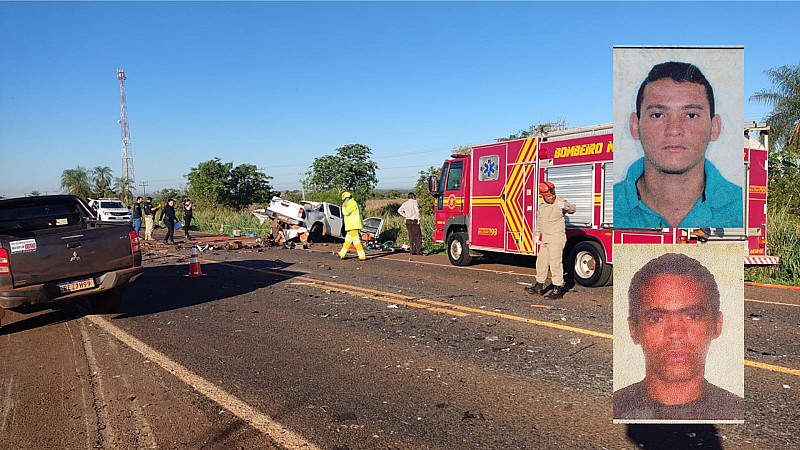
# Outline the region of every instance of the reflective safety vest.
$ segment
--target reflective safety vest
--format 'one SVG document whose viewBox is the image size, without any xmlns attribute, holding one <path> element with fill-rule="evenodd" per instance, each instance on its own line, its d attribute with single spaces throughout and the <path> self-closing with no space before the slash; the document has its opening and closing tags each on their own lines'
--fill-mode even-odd
<svg viewBox="0 0 800 450">
<path fill-rule="evenodd" d="M 342 205 L 343 214 L 344 214 L 345 231 L 356 230 L 360 230 L 363 226 L 358 205 L 352 198 L 348 198 Z"/>
</svg>

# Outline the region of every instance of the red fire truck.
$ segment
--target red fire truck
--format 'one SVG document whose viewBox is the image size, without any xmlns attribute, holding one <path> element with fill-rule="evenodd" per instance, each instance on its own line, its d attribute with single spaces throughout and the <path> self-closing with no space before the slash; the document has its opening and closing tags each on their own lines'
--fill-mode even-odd
<svg viewBox="0 0 800 450">
<path fill-rule="evenodd" d="M 568 129 L 537 137 L 476 146 L 469 155 L 454 155 L 442 165 L 441 178 L 431 177 L 428 185 L 436 199 L 433 242 L 446 242 L 449 260 L 455 265 L 469 265 L 474 253 L 503 253 L 537 255 L 539 245 L 533 242 L 534 222 L 539 201 L 538 184 L 548 179 L 557 186 L 558 194 L 577 206 L 577 212 L 566 216 L 567 240 L 564 262 L 565 270 L 578 283 L 585 286 L 600 286 L 610 283 L 613 263 L 612 243 L 648 243 L 747 242 L 748 253 L 744 258 L 745 264 L 756 265 L 777 264 L 778 258 L 766 254 L 767 141 L 769 126 L 753 123 L 745 124 L 744 161 L 747 184 L 746 227 L 742 229 L 614 229 L 613 224 L 613 154 L 612 123 L 594 126 Z M 751 131 L 765 141 L 749 136 Z"/>
</svg>

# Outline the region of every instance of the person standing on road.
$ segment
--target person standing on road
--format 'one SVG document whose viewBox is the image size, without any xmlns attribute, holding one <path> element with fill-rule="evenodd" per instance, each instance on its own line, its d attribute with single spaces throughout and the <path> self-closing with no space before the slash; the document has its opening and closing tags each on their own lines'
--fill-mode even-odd
<svg viewBox="0 0 800 450">
<path fill-rule="evenodd" d="M 359 232 L 363 225 L 359 208 L 355 200 L 352 199 L 350 192 L 345 191 L 342 194 L 343 205 L 342 203 L 342 210 L 344 217 L 346 236 L 342 249 L 338 252 L 338 256 L 342 259 L 344 259 L 352 242 L 356 249 L 360 261 L 366 260 L 365 252 L 359 238 Z"/>
<path fill-rule="evenodd" d="M 139 231 L 141 227 L 142 219 L 142 204 L 143 198 L 140 196 L 136 198 L 136 201 L 133 206 L 132 211 L 133 228 L 136 232 L 138 238 L 139 236 Z"/>
<path fill-rule="evenodd" d="M 166 244 L 175 244 L 174 238 L 174 234 L 176 218 L 174 206 L 174 199 L 170 198 L 167 203 L 163 209 L 163 219 L 167 232 L 164 242 Z"/>
<path fill-rule="evenodd" d="M 564 292 L 564 284 L 562 260 L 562 254 L 566 243 L 565 222 L 564 215 L 576 212 L 575 206 L 564 199 L 556 196 L 555 187 L 552 182 L 546 181 L 539 184 L 539 190 L 543 200 L 539 203 L 534 230 L 534 243 L 542 239 L 536 261 L 536 285 L 525 289 L 530 293 L 540 295 L 545 291 L 544 286 L 549 270 L 552 276 L 551 280 L 554 287 L 547 297 L 551 299 L 562 299 Z"/>
<path fill-rule="evenodd" d="M 147 197 L 146 201 L 144 204 L 145 233 L 145 241 L 150 241 L 154 240 L 153 235 L 152 237 L 154 227 L 155 217 L 156 212 L 162 205 L 154 206 L 152 204 L 152 197 Z"/>
<path fill-rule="evenodd" d="M 194 240 L 189 234 L 189 228 L 191 221 L 193 217 L 193 204 L 190 199 L 186 199 L 183 206 L 184 224 L 185 239 L 190 240 Z"/>
<path fill-rule="evenodd" d="M 416 201 L 415 194 L 412 192 L 408 194 L 408 198 L 398 209 L 398 213 L 405 218 L 405 224 L 407 229 L 410 248 L 412 255 L 418 255 L 422 254 L 422 236 L 420 224 L 420 215 L 418 202 Z"/>
</svg>

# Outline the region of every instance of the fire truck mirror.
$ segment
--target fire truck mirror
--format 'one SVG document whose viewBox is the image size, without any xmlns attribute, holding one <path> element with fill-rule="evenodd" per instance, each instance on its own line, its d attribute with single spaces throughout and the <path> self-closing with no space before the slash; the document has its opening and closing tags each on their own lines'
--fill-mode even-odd
<svg viewBox="0 0 800 450">
<path fill-rule="evenodd" d="M 438 189 L 438 178 L 433 175 L 428 177 L 428 186 L 430 193 L 434 196 L 439 196 L 442 194 Z"/>
</svg>

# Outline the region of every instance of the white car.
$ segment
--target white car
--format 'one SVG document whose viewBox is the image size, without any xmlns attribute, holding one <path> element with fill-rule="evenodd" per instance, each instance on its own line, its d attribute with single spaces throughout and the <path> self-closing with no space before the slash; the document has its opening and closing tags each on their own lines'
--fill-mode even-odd
<svg viewBox="0 0 800 450">
<path fill-rule="evenodd" d="M 102 198 L 100 199 L 89 199 L 89 205 L 95 213 L 97 217 L 100 221 L 127 223 L 132 223 L 132 213 L 124 204 L 120 199 Z"/>
</svg>

